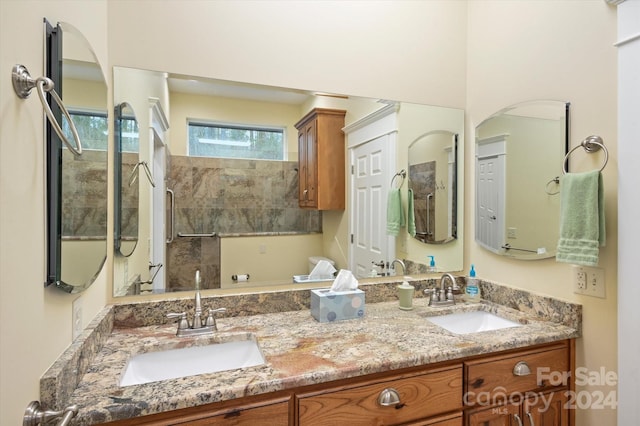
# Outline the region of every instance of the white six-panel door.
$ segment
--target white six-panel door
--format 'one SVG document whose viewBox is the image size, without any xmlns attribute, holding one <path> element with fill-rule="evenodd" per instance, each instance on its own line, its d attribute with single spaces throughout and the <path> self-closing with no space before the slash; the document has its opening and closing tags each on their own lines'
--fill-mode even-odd
<svg viewBox="0 0 640 426">
<path fill-rule="evenodd" d="M 361 277 L 368 276 L 372 268 L 372 262 L 387 261 L 389 256 L 386 229 L 386 202 L 388 194 L 388 186 L 385 160 L 388 155 L 389 135 L 384 135 L 357 147 L 352 151 L 353 179 L 353 227 L 353 266 L 356 276 Z"/>
<path fill-rule="evenodd" d="M 505 153 L 506 139 L 498 137 L 479 141 L 477 149 L 476 176 L 476 242 L 495 253 L 500 252 L 504 243 L 505 215 L 505 184 L 504 179 L 506 162 Z"/>
</svg>

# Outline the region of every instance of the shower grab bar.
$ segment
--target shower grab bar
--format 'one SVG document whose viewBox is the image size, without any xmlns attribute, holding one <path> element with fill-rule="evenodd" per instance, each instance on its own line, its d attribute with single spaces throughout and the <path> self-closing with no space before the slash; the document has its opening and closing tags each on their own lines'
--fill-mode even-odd
<svg viewBox="0 0 640 426">
<path fill-rule="evenodd" d="M 166 188 L 166 192 L 170 197 L 170 209 L 171 219 L 169 222 L 170 226 L 170 230 L 168 238 L 166 239 L 166 243 L 172 243 L 174 239 L 175 219 L 175 195 L 173 190 Z"/>
<path fill-rule="evenodd" d="M 17 96 L 22 99 L 28 98 L 32 89 L 35 87 L 48 119 L 58 136 L 71 152 L 76 156 L 81 156 L 83 151 L 81 142 L 76 127 L 71 118 L 69 113 L 54 88 L 54 82 L 47 77 L 40 77 L 34 80 L 27 69 L 24 65 L 16 64 L 12 70 L 12 81 L 14 90 Z M 49 93 L 57 104 L 67 120 L 76 145 L 75 148 L 64 134 L 60 125 L 54 116 L 50 106 L 47 101 L 45 96 L 45 92 Z"/>
<path fill-rule="evenodd" d="M 433 198 L 433 193 L 429 193 L 427 194 L 426 203 L 426 234 L 427 236 L 431 236 L 434 234 L 433 233 L 430 228 L 431 228 L 430 219 L 430 212 L 431 202 L 430 202 Z"/>
<path fill-rule="evenodd" d="M 602 149 L 605 155 L 603 163 L 599 171 L 602 171 L 606 166 L 608 162 L 608 151 L 601 137 L 596 135 L 591 135 L 585 139 L 578 145 L 573 148 L 568 152 L 564 158 L 563 165 L 563 172 L 564 174 L 568 173 L 568 160 L 570 155 L 577 149 L 581 147 L 589 154 L 598 151 Z"/>
<path fill-rule="evenodd" d="M 184 233 L 178 232 L 178 237 L 214 237 L 218 234 L 216 232 L 206 233 Z"/>
</svg>

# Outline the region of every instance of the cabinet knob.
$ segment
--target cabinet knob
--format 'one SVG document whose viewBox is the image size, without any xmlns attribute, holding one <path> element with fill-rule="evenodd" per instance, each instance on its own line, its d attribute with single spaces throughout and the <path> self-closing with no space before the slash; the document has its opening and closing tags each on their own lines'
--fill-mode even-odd
<svg viewBox="0 0 640 426">
<path fill-rule="evenodd" d="M 531 374 L 531 370 L 527 363 L 525 361 L 521 361 L 517 363 L 516 364 L 513 369 L 513 374 L 516 376 L 524 376 L 529 375 Z"/>
<path fill-rule="evenodd" d="M 393 388 L 385 388 L 380 394 L 378 398 L 378 404 L 384 407 L 389 407 L 402 408 L 403 404 L 401 403 L 400 396 L 397 390 Z"/>
</svg>

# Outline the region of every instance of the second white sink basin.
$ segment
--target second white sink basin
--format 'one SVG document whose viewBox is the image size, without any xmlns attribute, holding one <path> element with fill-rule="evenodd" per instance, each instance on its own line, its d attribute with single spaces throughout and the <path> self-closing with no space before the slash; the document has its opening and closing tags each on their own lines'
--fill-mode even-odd
<svg viewBox="0 0 640 426">
<path fill-rule="evenodd" d="M 456 313 L 438 316 L 427 317 L 428 320 L 437 325 L 444 328 L 453 333 L 458 334 L 466 334 L 485 331 L 489 331 L 521 326 L 523 324 L 509 320 L 488 312 L 482 311 L 473 311 L 471 312 Z"/>
<path fill-rule="evenodd" d="M 256 340 L 242 340 L 221 343 L 214 343 L 203 346 L 194 346 L 183 348 L 141 353 L 130 358 L 120 381 L 120 386 L 127 386 L 196 375 L 238 369 L 261 365 L 266 363 Z"/>
</svg>

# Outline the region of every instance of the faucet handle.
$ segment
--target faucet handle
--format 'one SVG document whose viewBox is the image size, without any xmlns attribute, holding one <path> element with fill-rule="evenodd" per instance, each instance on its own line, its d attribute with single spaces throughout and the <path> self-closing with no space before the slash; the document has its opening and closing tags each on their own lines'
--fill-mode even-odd
<svg viewBox="0 0 640 426">
<path fill-rule="evenodd" d="M 220 308 L 214 309 L 210 308 L 208 316 L 205 322 L 205 326 L 212 326 L 214 330 L 217 330 L 217 327 L 215 315 L 217 313 L 221 313 L 226 312 L 226 308 Z"/>
<path fill-rule="evenodd" d="M 189 325 L 186 312 L 181 312 L 183 313 L 171 313 L 167 314 L 167 318 L 174 319 L 174 318 L 178 318 L 178 330 L 186 329 L 190 328 Z"/>
</svg>

